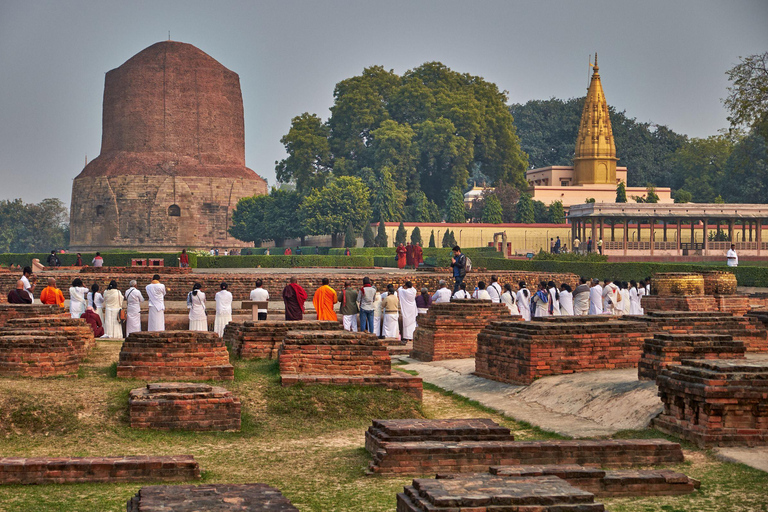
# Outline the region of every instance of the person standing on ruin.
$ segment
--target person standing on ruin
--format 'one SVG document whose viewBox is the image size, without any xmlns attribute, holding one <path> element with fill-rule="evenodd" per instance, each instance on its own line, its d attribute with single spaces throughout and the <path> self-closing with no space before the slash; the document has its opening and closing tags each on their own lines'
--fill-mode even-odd
<svg viewBox="0 0 768 512">
<path fill-rule="evenodd" d="M 220 291 L 215 294 L 216 312 L 214 326 L 214 331 L 222 338 L 226 326 L 232 319 L 232 304 L 233 298 L 232 293 L 228 291 L 228 285 L 225 281 L 220 284 Z"/>
<path fill-rule="evenodd" d="M 651 277 L 649 276 L 644 280 L 645 284 L 645 295 L 651 296 Z"/>
<path fill-rule="evenodd" d="M 590 298 L 589 315 L 599 315 L 603 313 L 603 289 L 599 283 L 599 279 L 593 277 L 589 298 Z"/>
<path fill-rule="evenodd" d="M 618 313 L 620 315 L 628 315 L 631 307 L 628 287 L 628 283 L 624 281 L 619 283 L 619 292 L 621 299 L 620 303 L 622 307 Z"/>
<path fill-rule="evenodd" d="M 338 294 L 337 300 L 340 304 L 339 312 L 342 315 L 343 329 L 347 331 L 356 332 L 358 331 L 358 314 L 360 311 L 358 307 L 358 291 L 352 288 L 350 282 L 345 282 L 343 289 Z"/>
<path fill-rule="evenodd" d="M 123 334 L 122 323 L 120 317 L 120 313 L 122 309 L 123 299 L 123 295 L 117 288 L 117 284 L 116 280 L 111 280 L 107 289 L 104 293 L 103 299 L 104 303 L 104 325 L 105 333 L 103 337 L 117 339 L 123 338 Z"/>
<path fill-rule="evenodd" d="M 558 290 L 554 281 L 550 281 L 547 283 L 548 303 L 548 310 L 549 316 L 560 316 L 560 294 Z"/>
<path fill-rule="evenodd" d="M 403 269 L 406 264 L 406 255 L 407 251 L 401 242 L 396 249 L 396 254 L 397 264 L 399 269 Z"/>
<path fill-rule="evenodd" d="M 399 316 L 400 302 L 392 284 L 388 284 L 386 295 L 382 294 L 382 306 L 384 314 L 384 319 L 382 329 L 382 337 L 389 338 L 399 339 Z"/>
<path fill-rule="evenodd" d="M 641 297 L 639 293 L 638 284 L 635 280 L 631 280 L 629 284 L 629 303 L 630 307 L 628 315 L 641 315 L 640 298 Z"/>
<path fill-rule="evenodd" d="M 313 302 L 317 315 L 317 320 L 332 321 L 338 321 L 338 317 L 334 309 L 334 305 L 337 301 L 337 293 L 329 284 L 329 278 L 323 278 L 321 287 L 317 289 L 313 297 Z"/>
<path fill-rule="evenodd" d="M 533 317 L 544 317 L 549 316 L 548 307 L 548 301 L 549 301 L 546 281 L 540 281 L 537 292 L 534 295 L 532 301 Z"/>
<path fill-rule="evenodd" d="M 611 315 L 618 314 L 616 310 L 624 307 L 621 303 L 621 298 L 618 286 L 610 278 L 604 279 L 604 284 L 602 293 L 603 297 L 603 313 Z"/>
<path fill-rule="evenodd" d="M 62 291 L 56 287 L 56 280 L 53 278 L 48 278 L 48 286 L 42 290 L 40 297 L 41 303 L 51 305 L 55 304 L 63 308 L 65 300 Z"/>
<path fill-rule="evenodd" d="M 525 281 L 519 281 L 519 289 L 516 296 L 518 308 L 523 319 L 527 321 L 531 320 L 530 297 L 531 295 L 528 289 Z"/>
<path fill-rule="evenodd" d="M 285 287 L 282 293 L 285 309 L 285 320 L 290 321 L 298 321 L 302 320 L 305 309 L 305 302 L 308 297 L 307 292 L 297 282 L 297 278 L 293 275 L 288 283 Z"/>
<path fill-rule="evenodd" d="M 95 267 L 103 267 L 103 258 L 100 254 L 100 252 L 96 252 L 95 256 L 92 260 L 92 265 Z"/>
<path fill-rule="evenodd" d="M 374 305 L 373 316 L 373 333 L 380 338 L 382 338 L 382 317 L 384 313 L 383 309 L 382 298 L 382 293 L 376 292 L 374 298 L 373 307 Z"/>
<path fill-rule="evenodd" d="M 414 269 L 418 269 L 419 265 L 424 262 L 423 257 L 423 249 L 419 243 L 415 243 L 413 247 L 414 255 Z"/>
<path fill-rule="evenodd" d="M 95 282 L 91 287 L 91 291 L 87 295 L 87 305 L 92 307 L 95 313 L 99 315 L 102 320 L 102 325 L 104 322 L 104 312 L 103 308 L 104 304 L 104 298 L 100 291 L 100 286 Z"/>
<path fill-rule="evenodd" d="M 416 289 L 412 285 L 411 281 L 407 280 L 404 285 L 397 290 L 403 322 L 402 340 L 407 341 L 412 340 L 414 331 L 417 325 L 416 320 L 418 313 L 418 308 L 415 301 L 417 293 Z"/>
<path fill-rule="evenodd" d="M 75 278 L 72 283 L 72 285 L 69 289 L 70 311 L 71 318 L 80 318 L 85 313 L 87 305 L 87 299 L 88 289 L 84 287 L 81 278 Z"/>
<path fill-rule="evenodd" d="M 131 280 L 129 283 L 129 287 L 125 292 L 125 299 L 127 307 L 125 335 L 126 337 L 133 332 L 141 332 L 141 304 L 144 300 L 142 293 L 136 288 L 137 284 L 137 280 Z"/>
<path fill-rule="evenodd" d="M 199 283 L 195 283 L 192 290 L 187 294 L 187 306 L 189 310 L 189 331 L 208 331 L 208 327 L 206 309 L 206 298 L 205 294 L 202 290 L 202 285 Z"/>
<path fill-rule="evenodd" d="M 491 275 L 491 282 L 487 289 L 490 299 L 494 303 L 500 303 L 501 301 L 502 289 L 500 284 L 499 286 L 498 280 L 496 275 Z"/>
<path fill-rule="evenodd" d="M 260 278 L 255 281 L 255 287 L 250 293 L 249 297 L 251 301 L 265 302 L 269 302 L 269 294 L 267 290 L 263 288 L 263 282 Z M 261 321 L 263 320 L 267 320 L 268 314 L 268 309 L 264 308 L 259 308 L 257 312 L 257 319 Z M 303 298 L 306 299 L 306 296 Z"/>
<path fill-rule="evenodd" d="M 433 294 L 432 299 L 432 303 L 445 303 L 450 302 L 451 297 L 452 293 L 450 289 L 448 289 L 446 281 L 441 279 L 439 282 L 439 289 Z"/>
<path fill-rule="evenodd" d="M 580 284 L 573 290 L 573 312 L 575 316 L 580 316 L 587 315 L 589 311 L 590 299 L 590 287 L 587 283 L 587 278 L 582 276 L 580 279 Z"/>
<path fill-rule="evenodd" d="M 148 319 L 148 331 L 165 331 L 164 316 L 165 307 L 164 300 L 167 290 L 164 284 L 160 283 L 160 276 L 155 274 L 151 283 L 145 287 L 149 304 Z"/>
<path fill-rule="evenodd" d="M 463 281 L 466 275 L 466 265 L 467 261 L 466 256 L 461 253 L 461 248 L 457 245 L 452 248 L 453 255 L 451 261 L 451 266 L 453 270 L 453 274 L 455 281 L 453 290 L 454 294 L 459 290 L 459 286 Z"/>
<path fill-rule="evenodd" d="M 376 288 L 371 283 L 370 277 L 363 277 L 362 287 L 359 291 L 357 300 L 360 320 L 360 331 L 375 332 L 374 320 L 375 318 L 375 303 L 377 292 Z"/>
<path fill-rule="evenodd" d="M 186 249 L 183 249 L 181 253 L 179 259 L 181 269 L 182 268 L 188 268 L 189 266 L 189 257 L 186 251 Z"/>
<path fill-rule="evenodd" d="M 573 298 L 571 286 L 566 283 L 562 283 L 560 289 L 559 297 L 560 313 L 561 316 L 574 316 Z"/>
<path fill-rule="evenodd" d="M 510 316 L 520 316 L 520 312 L 517 304 L 516 303 L 516 297 L 514 292 L 513 292 L 511 284 L 507 283 L 504 286 L 504 291 L 500 298 L 500 302 L 506 305 L 510 312 Z"/>
</svg>

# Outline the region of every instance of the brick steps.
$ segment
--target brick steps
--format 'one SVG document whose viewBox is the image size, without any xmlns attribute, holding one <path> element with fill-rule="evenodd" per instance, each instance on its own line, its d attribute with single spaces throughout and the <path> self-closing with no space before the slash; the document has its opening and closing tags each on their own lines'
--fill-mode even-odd
<svg viewBox="0 0 768 512">
<path fill-rule="evenodd" d="M 73 319 L 68 315 L 65 317 L 47 317 L 15 318 L 9 320 L 4 328 L 0 328 L 0 333 L 9 332 L 12 330 L 24 330 L 28 333 L 36 333 L 51 332 L 57 335 L 66 335 L 67 339 L 71 340 L 78 349 L 82 351 L 81 358 L 85 358 L 90 351 L 96 344 L 94 337 L 93 332 L 87 323 L 82 319 Z"/>
<path fill-rule="evenodd" d="M 283 321 L 259 321 L 231 322 L 226 326 L 223 337 L 225 342 L 237 356 L 243 359 L 255 359 L 259 358 L 272 359 L 277 359 L 279 349 L 288 331 L 311 331 L 315 330 L 324 331 L 342 330 L 342 326 L 339 322 L 306 320 L 298 321 Z"/>
<path fill-rule="evenodd" d="M 0 484 L 6 485 L 13 484 L 105 483 L 157 481 L 183 481 L 200 479 L 200 467 L 191 455 L 180 456 L 158 456 L 39 458 L 0 458 Z"/>
<path fill-rule="evenodd" d="M 78 371 L 82 352 L 64 337 L 57 336 L 52 333 L 43 333 L 36 335 L 0 335 L 0 376 L 36 377 L 34 378 L 57 376 L 74 376 Z"/>
<path fill-rule="evenodd" d="M 687 334 L 655 334 L 653 339 L 646 340 L 643 346 L 643 355 L 638 366 L 638 380 L 655 380 L 660 370 L 685 359 L 744 359 L 746 348 L 743 341 L 735 341 L 731 335 L 718 334 L 691 335 Z"/>
<path fill-rule="evenodd" d="M 0 327 L 4 327 L 11 319 L 18 318 L 51 317 L 67 318 L 72 316 L 65 309 L 56 305 L 34 304 L 14 304 L 2 303 L 0 306 Z M 13 278 L 13 286 L 9 286 L 3 287 L 4 290 L 8 289 L 15 288 L 15 282 L 18 278 L 14 273 Z"/>
<path fill-rule="evenodd" d="M 126 512 L 196 512 L 205 511 L 228 512 L 299 512 L 277 489 L 264 484 L 215 484 L 195 486 L 191 485 L 153 486 L 142 487 L 135 496 L 128 500 Z"/>
</svg>

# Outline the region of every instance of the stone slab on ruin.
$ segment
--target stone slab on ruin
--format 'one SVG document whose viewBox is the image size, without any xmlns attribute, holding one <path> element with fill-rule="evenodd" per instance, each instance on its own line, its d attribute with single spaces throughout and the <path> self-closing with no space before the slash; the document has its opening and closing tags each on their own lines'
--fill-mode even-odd
<svg viewBox="0 0 768 512">
<path fill-rule="evenodd" d="M 448 303 L 434 303 L 428 310 L 427 314 L 418 316 L 418 326 L 414 332 L 413 347 L 410 357 L 422 361 L 433 361 L 474 357 L 477 348 L 477 335 L 491 321 L 504 319 L 513 320 L 506 305 L 485 300 L 472 299 L 452 300 Z"/>
<path fill-rule="evenodd" d="M 11 319 L 20 318 L 47 317 L 56 317 L 63 318 L 70 317 L 70 314 L 63 308 L 57 305 L 51 305 L 35 303 L 36 304 L 13 304 L 5 303 L 0 305 L 0 327 L 4 327 Z M 17 278 L 14 274 L 13 279 L 14 285 Z"/>
<path fill-rule="evenodd" d="M 130 334 L 123 343 L 119 356 L 117 371 L 117 377 L 147 380 L 169 380 L 174 381 L 197 380 L 234 380 L 234 368 L 229 362 L 229 354 L 223 341 L 216 333 L 203 331 L 164 331 L 162 332 L 135 332 Z"/>
<path fill-rule="evenodd" d="M 619 497 L 675 495 L 689 494 L 700 487 L 700 482 L 676 471 L 662 469 L 640 470 L 608 470 L 571 464 L 564 465 L 512 466 L 491 466 L 488 471 L 493 475 L 514 478 L 544 476 L 555 476 L 582 490 L 590 492 L 601 497 Z"/>
<path fill-rule="evenodd" d="M 615 316 L 591 316 L 567 316 L 534 318 L 531 322 L 509 321 L 492 322 L 478 334 L 478 348 L 475 358 L 475 374 L 481 377 L 506 383 L 529 384 L 539 377 L 582 372 L 635 367 L 641 358 L 643 342 L 651 336 L 645 323 L 618 320 Z"/>
<path fill-rule="evenodd" d="M 411 419 L 373 420 L 365 435 L 365 444 L 367 451 L 373 455 L 386 443 L 395 442 L 441 441 L 451 442 L 470 441 L 513 441 L 514 439 L 508 428 L 499 425 L 491 419 L 483 418 L 462 418 L 458 419 Z"/>
<path fill-rule="evenodd" d="M 745 359 L 746 347 L 743 341 L 733 339 L 732 335 L 722 334 L 655 334 L 653 338 L 646 340 L 643 346 L 643 355 L 638 365 L 638 380 L 655 380 L 660 371 L 672 364 L 678 364 L 684 359 Z"/>
<path fill-rule="evenodd" d="M 384 445 L 377 451 L 369 465 L 369 474 L 425 474 L 441 472 L 466 473 L 487 471 L 490 466 L 503 465 L 549 465 L 576 464 L 593 467 L 622 468 L 676 464 L 684 461 L 680 444 L 661 439 L 626 440 L 622 439 L 595 440 L 509 441 L 474 441 L 452 442 L 426 441 L 398 443 L 391 442 Z"/>
<path fill-rule="evenodd" d="M 239 431 L 241 424 L 241 401 L 225 388 L 199 383 L 175 383 L 151 383 L 144 387 L 131 390 L 129 397 L 129 407 L 130 427 L 137 428 L 163 430 L 219 431 Z"/>
<path fill-rule="evenodd" d="M 82 350 L 69 341 L 66 336 L 59 336 L 54 333 L 43 332 L 35 335 L 21 334 L 0 334 L 0 376 L 31 377 L 37 378 L 59 376 L 75 376 L 78 370 L 81 359 Z"/>
<path fill-rule="evenodd" d="M 0 458 L 0 484 L 6 485 L 21 484 L 103 483 L 141 482 L 156 481 L 184 481 L 200 479 L 200 467 L 192 455 L 179 456 L 137 456 L 115 457 L 45 457 L 23 458 L 10 457 Z"/>
<path fill-rule="evenodd" d="M 718 446 L 751 446 L 768 444 L 768 361 L 732 360 L 683 360 L 681 365 L 673 365 L 661 370 L 656 380 L 664 407 L 662 414 L 653 420 L 653 425 L 661 431 L 691 441 L 703 448 Z"/>
<path fill-rule="evenodd" d="M 484 473 L 468 475 L 449 475 L 441 478 L 429 479 L 414 479 L 412 485 L 404 487 L 404 492 L 397 495 L 397 512 L 510 512 L 602 512 L 606 509 L 602 504 L 594 502 L 594 494 L 580 489 L 555 476 L 535 476 L 512 479 Z"/>
<path fill-rule="evenodd" d="M 272 320 L 271 321 L 258 321 L 230 322 L 225 328 L 223 338 L 225 342 L 237 356 L 243 359 L 277 359 L 278 351 L 284 340 L 287 331 L 331 331 L 335 330 L 342 331 L 342 323 L 331 321 L 304 320 L 300 321 Z"/>
<path fill-rule="evenodd" d="M 81 359 L 84 359 L 96 343 L 93 332 L 85 320 L 79 318 L 75 320 L 68 315 L 65 317 L 45 317 L 17 318 L 9 320 L 4 328 L 0 328 L 0 333 L 15 330 L 25 331 L 30 334 L 45 333 L 53 333 L 64 336 L 73 343 L 81 354 Z"/>
<path fill-rule="evenodd" d="M 228 512 L 299 512 L 279 490 L 265 484 L 255 483 L 253 484 L 226 484 L 151 486 L 142 487 L 127 503 L 127 512 L 194 512 L 205 511 Z"/>
</svg>

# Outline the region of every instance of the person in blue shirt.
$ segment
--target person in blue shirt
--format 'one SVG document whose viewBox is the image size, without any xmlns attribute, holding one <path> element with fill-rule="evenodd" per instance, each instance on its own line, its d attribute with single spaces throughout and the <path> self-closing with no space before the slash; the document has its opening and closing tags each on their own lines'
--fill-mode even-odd
<svg viewBox="0 0 768 512">
<path fill-rule="evenodd" d="M 458 291 L 460 286 L 464 279 L 466 274 L 466 256 L 462 254 L 459 245 L 452 247 L 451 267 L 453 268 L 453 275 L 455 280 L 454 289 L 454 294 Z"/>
</svg>

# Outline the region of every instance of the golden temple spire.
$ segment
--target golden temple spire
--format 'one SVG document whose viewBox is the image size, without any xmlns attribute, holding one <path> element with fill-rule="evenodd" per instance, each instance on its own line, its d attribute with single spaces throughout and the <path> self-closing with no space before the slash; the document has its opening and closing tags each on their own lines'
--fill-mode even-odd
<svg viewBox="0 0 768 512">
<path fill-rule="evenodd" d="M 616 184 L 616 152 L 609 115 L 608 105 L 602 88 L 596 52 L 593 71 L 584 106 L 576 144 L 574 163 L 574 184 Z"/>
</svg>

